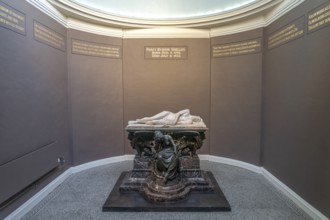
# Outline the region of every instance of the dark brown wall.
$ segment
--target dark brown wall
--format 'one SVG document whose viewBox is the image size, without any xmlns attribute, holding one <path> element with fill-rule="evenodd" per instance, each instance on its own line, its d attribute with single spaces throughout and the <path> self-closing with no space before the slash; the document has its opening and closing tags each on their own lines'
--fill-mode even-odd
<svg viewBox="0 0 330 220">
<path fill-rule="evenodd" d="M 210 58 L 210 46 L 252 39 L 269 34 L 324 2 L 320 0 L 308 1 L 272 24 L 267 28 L 208 39 L 123 39 L 97 35 L 66 29 L 25 2 L 14 0 L 5 2 L 26 14 L 26 37 L 0 26 L 0 177 L 6 181 L 0 181 L 0 201 L 5 199 L 24 186 L 20 183 L 28 184 L 56 163 L 58 155 L 65 156 L 69 166 L 118 155 L 135 153 L 128 144 L 124 128 L 129 120 L 153 115 L 164 110 L 176 112 L 189 107 L 191 114 L 201 116 L 209 128 L 206 142 L 199 153 L 221 156 L 236 159 L 264 167 L 319 210 L 330 217 L 330 191 L 330 149 L 330 98 L 330 67 L 329 26 L 279 47 L 259 53 L 221 58 Z M 123 59 L 113 59 L 71 54 L 71 38 L 88 41 L 123 46 Z M 66 53 L 33 40 L 33 23 L 34 19 L 67 37 Z M 188 58 L 184 60 L 145 60 L 144 55 L 144 46 L 188 46 Z M 0 212 L 1 219 L 37 191 L 32 191 L 8 208 Z"/>
<path fill-rule="evenodd" d="M 330 116 L 330 64 L 329 60 L 330 54 L 330 25 L 318 31 L 307 34 L 303 37 L 271 50 L 266 50 L 265 57 L 263 86 L 264 90 L 263 101 L 263 166 L 321 212 L 330 217 L 330 162 Z M 307 1 L 297 8 L 272 24 L 267 28 L 266 35 L 293 20 L 307 14 L 310 10 L 326 1 L 317 1 Z"/>
<path fill-rule="evenodd" d="M 210 131 L 211 135 L 210 154 L 239 160 L 257 165 L 260 165 L 260 154 L 261 98 L 262 52 L 259 53 L 217 58 L 211 58 L 211 122 Z M 211 46 L 215 45 L 233 43 L 262 37 L 262 29 L 255 30 L 231 35 L 216 37 L 211 39 Z"/>
<path fill-rule="evenodd" d="M 95 160 L 124 154 L 123 147 L 123 116 L 122 59 L 116 59 L 100 57 L 80 55 L 71 53 L 71 42 L 72 38 L 91 42 L 122 46 L 122 39 L 111 37 L 91 34 L 69 29 L 68 32 L 68 69 L 70 102 L 70 106 L 72 121 L 73 155 L 75 165 Z"/>
<path fill-rule="evenodd" d="M 133 120 L 147 116 L 151 116 L 164 110 L 175 112 L 184 109 L 190 109 L 191 114 L 201 116 L 208 127 L 210 124 L 210 86 L 210 66 L 209 59 L 210 55 L 209 46 L 210 39 L 124 39 L 124 121 L 125 127 L 129 120 Z M 188 46 L 188 58 L 184 60 L 148 60 L 144 59 L 144 46 Z M 206 141 L 199 153 L 209 153 L 209 146 L 208 141 Z M 125 148 L 125 154 L 130 154 L 134 152 L 126 141 Z M 207 140 L 210 139 L 207 133 Z"/>
<path fill-rule="evenodd" d="M 1 1 L 20 11 L 26 15 L 26 36 L 22 35 L 0 26 L 0 144 L 0 204 L 4 201 L 57 165 L 57 157 L 62 156 L 66 157 L 67 165 L 71 165 L 68 118 L 67 79 L 67 64 L 66 53 L 36 41 L 33 38 L 33 20 L 36 20 L 65 36 L 67 32 L 65 28 L 24 1 L 14 0 L 16 1 Z M 12 206 L 0 211 L 1 219 L 26 199 L 26 197 L 15 202 Z M 38 186 L 29 193 L 34 193 L 42 188 Z"/>
</svg>

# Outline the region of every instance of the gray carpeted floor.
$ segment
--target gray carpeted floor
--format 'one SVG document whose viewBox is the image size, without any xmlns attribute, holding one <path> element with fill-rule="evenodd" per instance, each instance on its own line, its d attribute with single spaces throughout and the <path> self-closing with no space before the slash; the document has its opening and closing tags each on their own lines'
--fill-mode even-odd
<svg viewBox="0 0 330 220">
<path fill-rule="evenodd" d="M 133 163 L 129 161 L 127 162 L 121 162 L 90 169 L 71 176 L 51 193 L 23 218 L 25 220 L 62 220 L 66 219 L 73 220 L 89 220 L 114 219 L 119 220 L 124 219 L 131 220 L 141 219 L 145 220 L 152 219 L 162 220 L 169 219 L 173 220 L 196 219 L 233 219 L 237 220 L 242 219 L 260 220 L 275 219 L 295 220 L 310 219 L 307 215 L 273 187 L 263 176 L 237 167 L 211 162 L 201 161 L 201 169 L 212 172 L 228 200 L 232 208 L 232 212 L 102 212 L 102 206 L 117 180 L 122 171 L 127 171 L 132 169 Z"/>
</svg>

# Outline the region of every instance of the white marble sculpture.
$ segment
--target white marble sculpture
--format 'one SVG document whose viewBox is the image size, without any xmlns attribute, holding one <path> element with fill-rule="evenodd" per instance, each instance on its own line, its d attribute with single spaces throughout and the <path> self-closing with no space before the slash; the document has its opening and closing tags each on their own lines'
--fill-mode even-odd
<svg viewBox="0 0 330 220">
<path fill-rule="evenodd" d="M 187 127 L 192 128 L 190 127 L 201 128 L 206 128 L 206 126 L 201 118 L 202 117 L 190 115 L 190 113 L 189 109 L 185 109 L 180 111 L 176 113 L 173 113 L 169 111 L 164 111 L 150 117 L 146 117 L 139 119 L 134 120 L 136 121 L 129 121 L 127 127 Z"/>
</svg>

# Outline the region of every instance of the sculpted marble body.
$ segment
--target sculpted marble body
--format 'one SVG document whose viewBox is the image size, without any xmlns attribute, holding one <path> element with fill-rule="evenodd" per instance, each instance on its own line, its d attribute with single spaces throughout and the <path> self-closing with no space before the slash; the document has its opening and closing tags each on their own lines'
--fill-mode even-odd
<svg viewBox="0 0 330 220">
<path fill-rule="evenodd" d="M 202 119 L 198 116 L 191 115 L 189 109 L 185 109 L 175 113 L 173 113 L 169 111 L 163 111 L 153 116 L 149 117 L 145 117 L 140 119 L 136 119 L 135 121 L 130 121 L 129 120 L 127 128 L 139 126 L 142 127 L 144 126 L 149 127 L 162 127 L 166 126 L 183 127 L 206 127 Z"/>
</svg>

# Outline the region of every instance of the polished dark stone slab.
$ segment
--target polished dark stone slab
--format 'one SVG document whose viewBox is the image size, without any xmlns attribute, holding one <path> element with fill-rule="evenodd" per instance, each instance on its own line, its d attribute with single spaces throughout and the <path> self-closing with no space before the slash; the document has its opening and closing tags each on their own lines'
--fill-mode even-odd
<svg viewBox="0 0 330 220">
<path fill-rule="evenodd" d="M 191 212 L 214 211 L 230 211 L 231 209 L 229 204 L 223 193 L 211 172 L 205 172 L 208 176 L 214 186 L 214 192 L 202 192 L 192 191 L 184 200 L 173 202 L 152 203 L 144 199 L 144 197 L 138 192 L 119 193 L 119 188 L 121 184 L 129 172 L 123 172 L 121 175 L 103 206 L 103 212 L 110 211 L 133 212 L 157 212 L 184 211 Z"/>
</svg>

